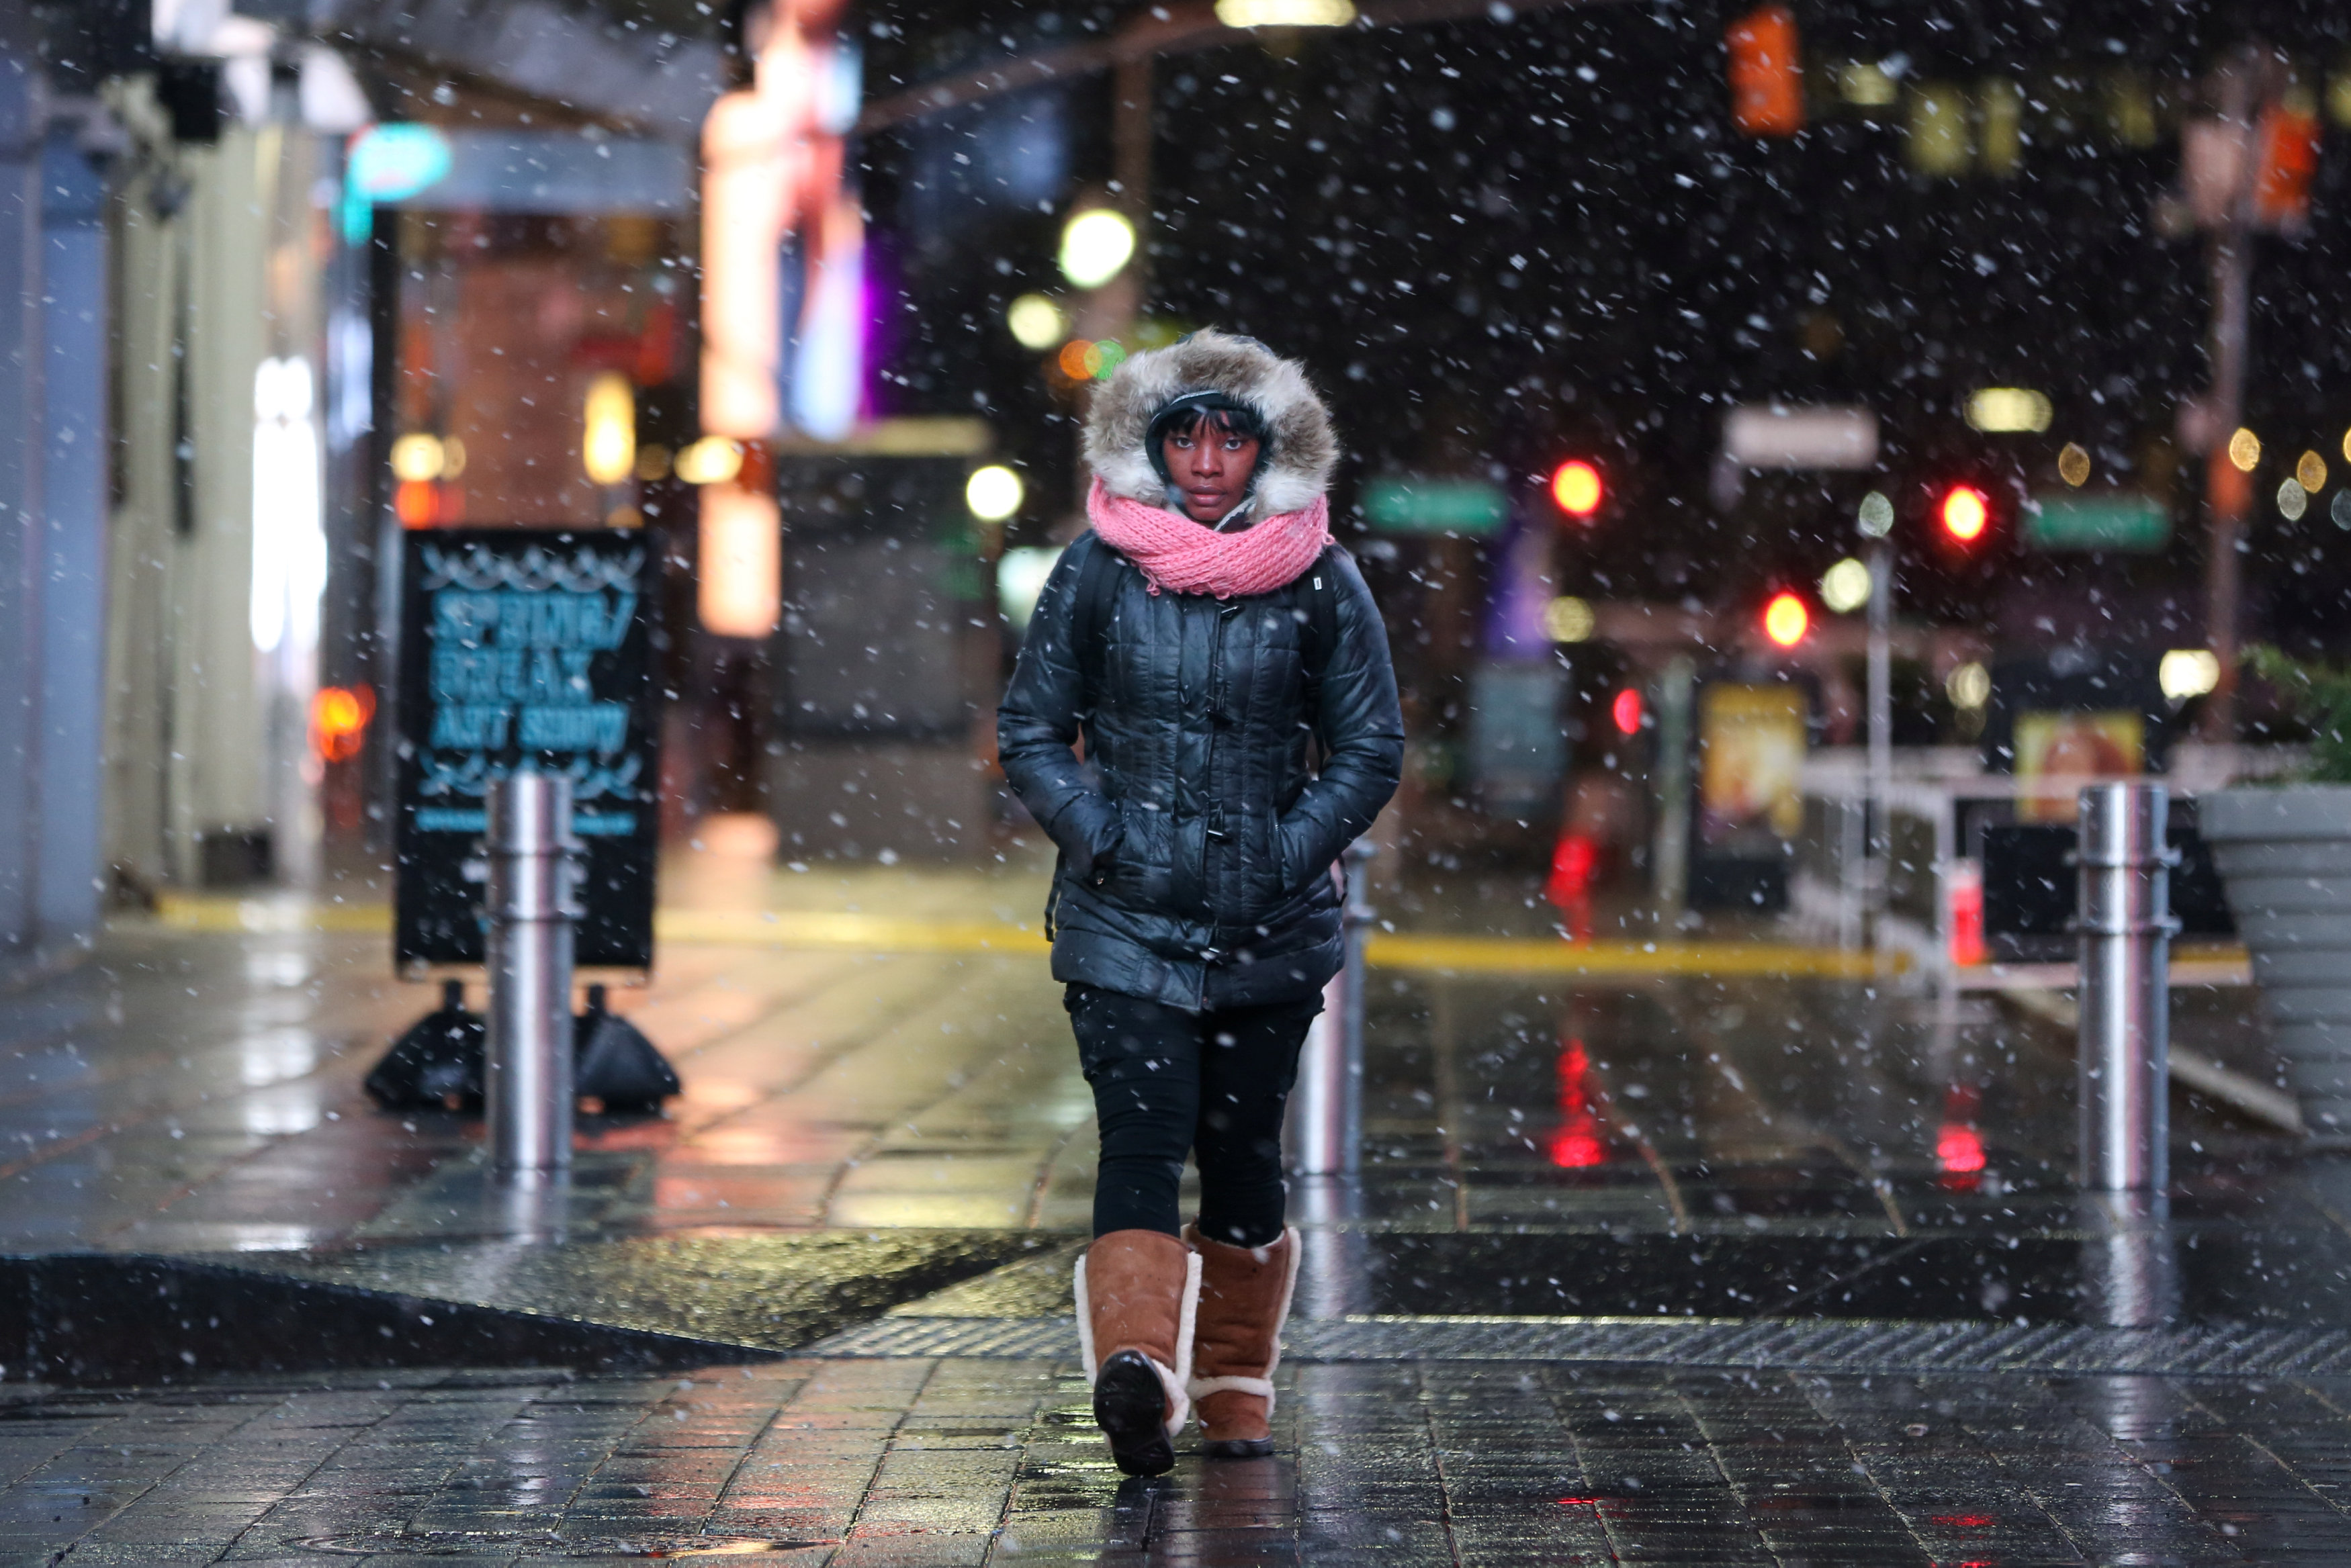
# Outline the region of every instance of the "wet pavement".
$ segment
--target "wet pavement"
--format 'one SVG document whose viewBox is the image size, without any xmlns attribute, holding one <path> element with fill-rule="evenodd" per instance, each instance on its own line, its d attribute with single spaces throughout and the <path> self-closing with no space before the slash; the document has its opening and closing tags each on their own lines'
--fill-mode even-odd
<svg viewBox="0 0 2351 1568">
<path fill-rule="evenodd" d="M 1122 1480 L 1089 1428 L 1084 1383 L 1066 1358 L 792 1360 L 654 1380 L 489 1372 L 216 1385 L 195 1390 L 35 1395 L 0 1407 L 0 1563 L 329 1563 L 510 1564 L 751 1554 L 819 1564 L 1141 1563 L 1780 1564 L 2337 1563 L 2351 1556 L 2351 1523 L 2340 1501 L 2351 1445 L 2351 1380 L 1844 1375 L 1482 1362 L 1308 1365 L 1284 1369 L 1273 1459 L 1211 1462 L 1189 1456 L 1157 1481 Z"/>
<path fill-rule="evenodd" d="M 1778 974 L 1709 971 L 1708 950 L 1618 933 L 1634 962 L 1513 967 L 1542 923 L 1517 891 L 1414 885 L 1371 979 L 1364 1177 L 1298 1186 L 1307 1257 L 1285 1386 L 1286 1457 L 1122 1487 L 1085 1428 L 1066 1279 L 1092 1190 L 1092 1109 L 1035 929 L 1042 868 L 1016 852 L 990 871 L 768 867 L 757 824 L 718 822 L 669 868 L 655 983 L 615 1000 L 676 1062 L 686 1087 L 661 1118 L 588 1118 L 570 1189 L 519 1199 L 486 1179 L 475 1119 L 372 1110 L 358 1081 L 434 989 L 391 977 L 380 902 L 188 901 L 117 926 L 87 963 L 0 998 L 0 1363 L 16 1384 L 0 1428 L 0 1563 L 250 1560 L 519 1561 L 744 1552 L 820 1561 L 2105 1563 L 2351 1561 L 2335 1502 L 2351 1376 L 2351 1167 L 2192 1094 L 2174 1093 L 2174 1190 L 2158 1206 L 2087 1200 L 2072 1189 L 2072 1042 L 2039 1008 L 1938 996 L 1832 956 Z M 2241 991 L 2179 992 L 2179 1037 L 2250 1076 L 2270 1074 Z"/>
</svg>

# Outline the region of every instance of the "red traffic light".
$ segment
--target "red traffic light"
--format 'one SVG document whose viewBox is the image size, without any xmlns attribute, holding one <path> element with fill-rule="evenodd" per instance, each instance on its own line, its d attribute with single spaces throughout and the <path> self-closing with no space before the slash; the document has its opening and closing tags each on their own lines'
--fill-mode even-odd
<svg viewBox="0 0 2351 1568">
<path fill-rule="evenodd" d="M 1771 597 L 1764 608 L 1761 624 L 1766 639 L 1782 649 L 1792 649 L 1803 640 L 1810 629 L 1810 610 L 1802 597 L 1792 591 L 1782 591 Z"/>
<path fill-rule="evenodd" d="M 1959 545 L 1972 545 L 1985 535 L 1991 523 L 1991 504 L 1985 492 L 1974 486 L 1961 483 L 1944 493 L 1936 508 L 1937 522 L 1947 538 Z"/>
<path fill-rule="evenodd" d="M 1588 519 L 1598 510 L 1604 497 L 1604 487 L 1599 472 L 1593 464 L 1584 460 L 1573 459 L 1563 462 L 1555 470 L 1551 482 L 1551 494 L 1562 512 L 1576 519 Z"/>
<path fill-rule="evenodd" d="M 1635 687 L 1626 687 L 1616 693 L 1611 704 L 1612 720 L 1620 733 L 1630 736 L 1638 732 L 1642 725 L 1644 715 L 1644 704 L 1641 691 Z"/>
</svg>

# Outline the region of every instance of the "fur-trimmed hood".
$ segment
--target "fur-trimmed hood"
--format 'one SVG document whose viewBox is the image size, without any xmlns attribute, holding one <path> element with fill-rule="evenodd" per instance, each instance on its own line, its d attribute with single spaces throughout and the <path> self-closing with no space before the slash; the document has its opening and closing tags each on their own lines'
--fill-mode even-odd
<svg viewBox="0 0 2351 1568">
<path fill-rule="evenodd" d="M 1085 432 L 1086 461 L 1111 493 L 1156 507 L 1166 505 L 1166 489 L 1144 446 L 1152 418 L 1171 400 L 1188 391 L 1214 390 L 1255 408 L 1271 435 L 1251 499 L 1259 517 L 1301 511 L 1325 492 L 1339 450 L 1327 409 L 1298 363 L 1281 358 L 1254 339 L 1205 328 L 1167 348 L 1141 353 L 1124 360 L 1094 397 Z"/>
</svg>

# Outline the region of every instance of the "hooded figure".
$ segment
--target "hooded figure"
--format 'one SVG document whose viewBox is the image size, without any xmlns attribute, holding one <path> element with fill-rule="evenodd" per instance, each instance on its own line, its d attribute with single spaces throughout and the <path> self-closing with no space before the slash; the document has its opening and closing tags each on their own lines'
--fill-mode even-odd
<svg viewBox="0 0 2351 1568">
<path fill-rule="evenodd" d="M 1204 332 L 1125 361 L 1096 396 L 1086 432 L 1092 529 L 1065 551 L 1040 596 L 998 718 L 999 758 L 1014 791 L 1060 848 L 1047 924 L 1102 1137 L 1092 1246 L 1076 1272 L 1081 1346 L 1100 1421 L 1122 1468 L 1157 1474 L 1196 1399 L 1212 1455 L 1270 1452 L 1271 1376 L 1299 1251 L 1285 1223 L 1280 1137 L 1301 1044 L 1343 955 L 1337 858 L 1389 800 L 1400 777 L 1403 729 L 1383 624 L 1353 561 L 1330 539 L 1324 489 L 1338 453 L 1327 410 L 1300 368 L 1249 338 Z M 1197 1225 L 1182 1226 L 1176 1188 L 1186 1156 L 1196 1158 L 1203 1194 Z"/>
</svg>

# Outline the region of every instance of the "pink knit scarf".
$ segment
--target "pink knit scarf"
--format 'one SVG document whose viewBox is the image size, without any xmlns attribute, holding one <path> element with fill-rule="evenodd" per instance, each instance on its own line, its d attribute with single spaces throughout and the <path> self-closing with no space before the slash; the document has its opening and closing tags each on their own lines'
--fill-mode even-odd
<svg viewBox="0 0 2351 1568">
<path fill-rule="evenodd" d="M 1244 530 L 1223 535 L 1178 514 L 1110 493 L 1098 477 L 1088 494 L 1088 514 L 1095 532 L 1141 568 L 1151 592 L 1204 593 L 1220 599 L 1270 593 L 1292 582 L 1319 557 L 1330 538 L 1326 499 L 1319 495 L 1304 510 L 1270 516 Z"/>
</svg>

